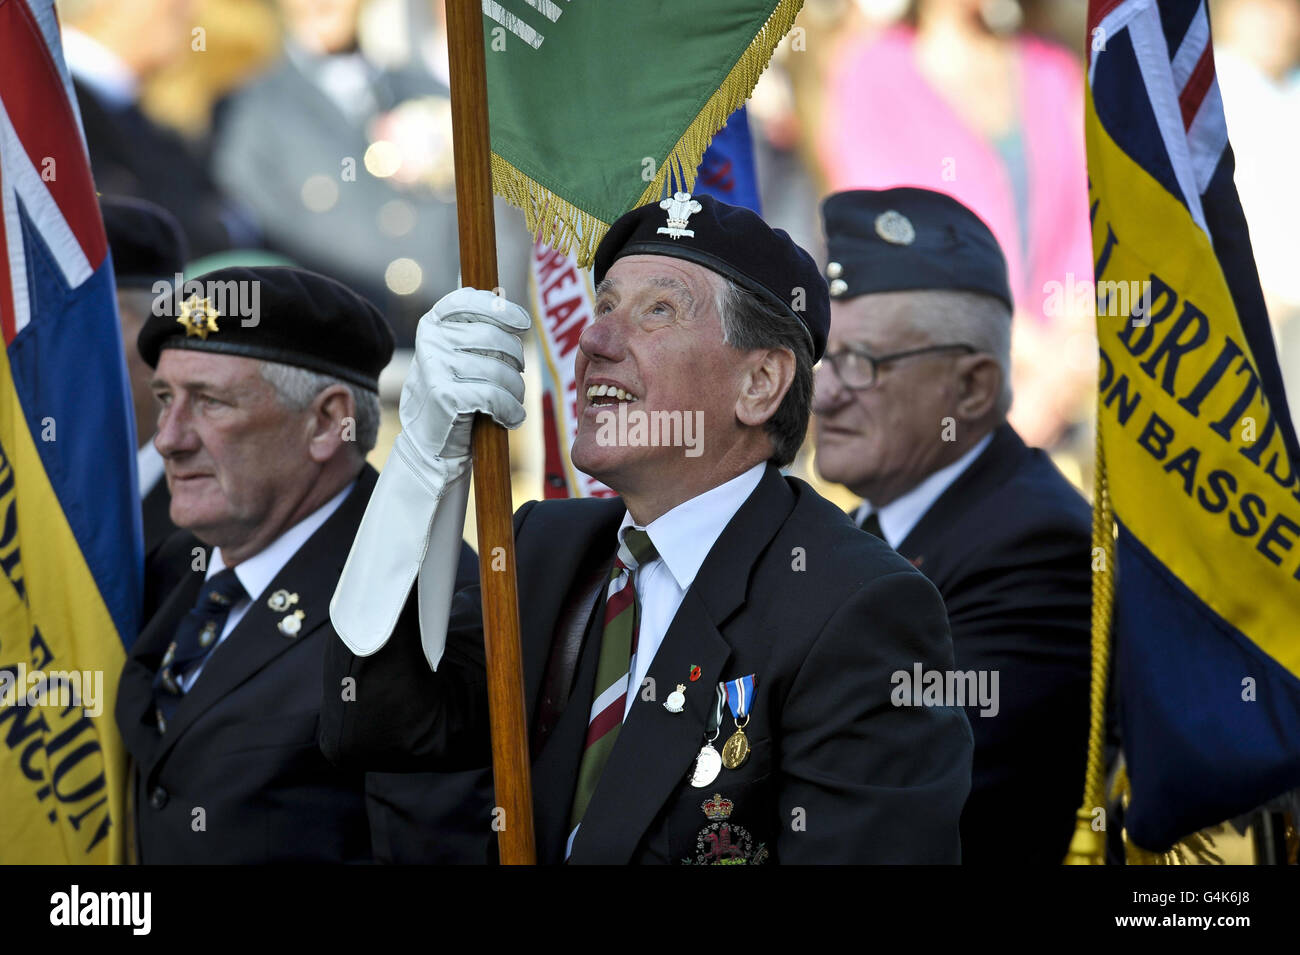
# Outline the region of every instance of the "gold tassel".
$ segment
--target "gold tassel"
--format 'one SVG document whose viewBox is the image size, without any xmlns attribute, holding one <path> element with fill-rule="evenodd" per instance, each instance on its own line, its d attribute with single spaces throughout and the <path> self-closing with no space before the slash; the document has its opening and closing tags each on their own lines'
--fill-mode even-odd
<svg viewBox="0 0 1300 955">
<path fill-rule="evenodd" d="M 1100 394 L 1098 398 L 1092 538 L 1092 554 L 1101 554 L 1101 567 L 1093 571 L 1092 586 L 1090 721 L 1083 802 L 1076 815 L 1076 828 L 1063 863 L 1071 865 L 1100 865 L 1105 863 L 1105 834 L 1093 830 L 1094 809 L 1105 807 L 1104 731 L 1110 648 L 1110 633 L 1114 600 L 1115 526 L 1109 494 L 1102 435 Z"/>
<path fill-rule="evenodd" d="M 710 97 L 676 143 L 635 205 L 639 206 L 660 199 L 666 192 L 693 191 L 698 166 L 711 140 L 737 108 L 746 101 L 779 44 L 793 26 L 804 0 L 781 0 L 716 91 Z M 563 254 L 575 253 L 579 267 L 590 267 L 597 247 L 611 225 L 549 190 L 494 152 L 491 161 L 494 192 L 524 211 L 526 225 L 534 239 L 547 243 Z"/>
</svg>

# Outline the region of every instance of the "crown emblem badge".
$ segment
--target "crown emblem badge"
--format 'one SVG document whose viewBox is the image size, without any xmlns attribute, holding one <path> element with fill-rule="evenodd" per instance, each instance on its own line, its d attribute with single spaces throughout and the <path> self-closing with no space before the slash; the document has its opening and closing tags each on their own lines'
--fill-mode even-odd
<svg viewBox="0 0 1300 955">
<path fill-rule="evenodd" d="M 767 861 L 770 854 L 765 843 L 757 841 L 746 829 L 731 822 L 730 817 L 734 808 L 733 801 L 716 793 L 701 804 L 701 808 L 708 819 L 710 824 L 697 833 L 696 855 L 681 860 L 684 864 L 703 865 L 757 865 Z"/>
<path fill-rule="evenodd" d="M 711 821 L 719 821 L 726 820 L 731 814 L 734 804 L 731 800 L 719 794 L 715 794 L 700 805 L 706 817 Z"/>
<path fill-rule="evenodd" d="M 207 298 L 200 299 L 193 293 L 182 306 L 180 316 L 175 320 L 186 329 L 186 338 L 196 336 L 205 341 L 209 333 L 218 332 L 217 318 L 219 314 Z"/>
<path fill-rule="evenodd" d="M 675 240 L 682 237 L 695 237 L 695 232 L 687 227 L 690 216 L 702 210 L 702 204 L 686 192 L 676 192 L 671 199 L 665 199 L 659 203 L 660 207 L 668 212 L 667 227 L 659 227 L 656 234 L 666 234 Z"/>
</svg>

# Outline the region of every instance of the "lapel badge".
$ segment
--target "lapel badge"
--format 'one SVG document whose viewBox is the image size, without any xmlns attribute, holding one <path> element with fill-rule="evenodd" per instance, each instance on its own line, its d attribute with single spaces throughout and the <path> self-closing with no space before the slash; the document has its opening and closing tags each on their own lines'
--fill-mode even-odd
<svg viewBox="0 0 1300 955">
<path fill-rule="evenodd" d="M 666 234 L 675 240 L 682 237 L 695 237 L 694 231 L 687 228 L 689 216 L 702 210 L 702 205 L 687 192 L 676 192 L 671 199 L 664 199 L 659 204 L 660 208 L 666 210 L 668 214 L 667 227 L 659 227 L 656 234 Z"/>
<path fill-rule="evenodd" d="M 193 293 L 182 306 L 180 316 L 175 320 L 186 329 L 186 338 L 196 336 L 205 341 L 209 333 L 218 332 L 217 318 L 219 314 L 207 298 L 200 299 Z"/>
<path fill-rule="evenodd" d="M 267 604 L 270 610 L 274 612 L 283 612 L 288 610 L 290 606 L 298 603 L 299 597 L 297 593 L 291 593 L 284 589 L 278 589 L 268 599 Z"/>
<path fill-rule="evenodd" d="M 734 808 L 733 801 L 717 793 L 700 805 L 710 824 L 697 833 L 697 856 L 693 859 L 689 858 L 681 860 L 686 864 L 709 865 L 760 865 L 767 860 L 769 853 L 765 843 L 757 842 L 745 828 L 734 824 L 729 820 Z"/>
<path fill-rule="evenodd" d="M 916 234 L 913 225 L 907 217 L 894 210 L 888 210 L 877 217 L 874 224 L 876 233 L 885 241 L 891 244 L 906 246 L 912 244 L 915 240 Z"/>
<path fill-rule="evenodd" d="M 691 682 L 695 682 L 699 680 L 702 674 L 701 668 L 697 665 L 692 665 L 689 672 L 689 678 Z"/>
<path fill-rule="evenodd" d="M 300 631 L 302 626 L 302 621 L 305 616 L 304 610 L 297 610 L 282 618 L 277 625 L 279 632 L 285 636 L 291 638 L 296 637 Z"/>
<path fill-rule="evenodd" d="M 665 709 L 672 713 L 679 713 L 683 711 L 685 701 L 684 692 L 686 688 L 685 684 L 677 684 L 676 690 L 670 693 L 664 704 Z"/>
</svg>

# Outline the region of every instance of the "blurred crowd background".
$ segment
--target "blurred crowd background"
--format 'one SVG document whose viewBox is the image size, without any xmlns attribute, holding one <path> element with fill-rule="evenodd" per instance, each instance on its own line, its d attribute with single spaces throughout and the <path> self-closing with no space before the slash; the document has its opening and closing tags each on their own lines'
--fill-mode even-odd
<svg viewBox="0 0 1300 955">
<path fill-rule="evenodd" d="M 153 199 L 176 214 L 190 242 L 190 276 L 227 263 L 294 263 L 340 278 L 374 301 L 389 316 L 401 345 L 410 345 L 419 316 L 459 282 L 443 0 L 58 0 L 69 65 L 75 80 L 98 190 Z M 998 236 L 1009 262 L 1015 299 L 1013 424 L 1028 442 L 1049 449 L 1067 475 L 1086 491 L 1091 482 L 1096 335 L 1086 297 L 1071 292 L 1092 278 L 1082 121 L 1086 2 L 1078 0 L 807 0 L 795 30 L 781 46 L 749 102 L 764 215 L 825 262 L 819 215 L 820 198 L 837 189 L 917 185 L 949 192 L 980 214 Z M 1216 61 L 1243 202 L 1293 404 L 1300 400 L 1300 195 L 1293 166 L 1300 151 L 1300 0 L 1217 0 L 1211 3 Z M 497 224 L 501 282 L 510 298 L 526 303 L 529 243 L 520 214 L 498 201 Z M 540 381 L 530 380 L 530 421 L 512 441 L 517 504 L 542 494 Z M 373 460 L 381 465 L 397 427 L 396 400 L 406 365 L 399 357 L 384 378 L 385 424 Z M 839 501 L 847 492 L 817 483 L 809 445 L 793 469 Z"/>
</svg>

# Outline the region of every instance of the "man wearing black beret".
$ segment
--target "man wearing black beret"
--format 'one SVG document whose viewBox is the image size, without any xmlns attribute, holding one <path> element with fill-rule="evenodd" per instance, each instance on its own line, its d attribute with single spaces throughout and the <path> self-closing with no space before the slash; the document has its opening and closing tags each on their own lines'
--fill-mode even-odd
<svg viewBox="0 0 1300 955">
<path fill-rule="evenodd" d="M 175 297 L 158 302 L 138 337 L 140 355 L 154 371 L 151 384 L 159 409 L 154 444 L 164 460 L 173 520 L 183 530 L 167 540 L 149 562 L 147 577 L 172 583 L 130 651 L 118 692 L 116 717 L 134 764 L 137 852 L 142 863 L 246 863 L 290 861 L 367 861 L 372 856 L 362 773 L 338 770 L 322 757 L 317 742 L 322 652 L 332 633 L 326 608 L 377 475 L 365 461 L 379 426 L 378 374 L 392 356 L 393 336 L 374 306 L 331 279 L 293 268 L 229 268 L 186 282 Z"/>
<path fill-rule="evenodd" d="M 538 854 L 541 862 L 713 864 L 958 861 L 957 820 L 969 786 L 971 737 L 964 714 L 955 707 L 895 705 L 892 675 L 911 668 L 950 669 L 951 644 L 940 598 L 926 578 L 799 480 L 782 476 L 804 438 L 812 394 L 812 366 L 824 348 L 829 315 L 826 287 L 809 255 L 748 210 L 681 193 L 622 216 L 600 243 L 595 258 L 596 318 L 583 332 L 576 360 L 579 426 L 572 453 L 575 465 L 620 492 L 620 498 L 532 502 L 515 513 L 522 647 Z M 330 609 L 339 639 L 327 648 L 321 746 L 343 767 L 401 770 L 487 765 L 490 758 L 480 595 L 476 586 L 450 596 L 454 549 L 467 488 L 472 415 L 482 411 L 509 428 L 522 424 L 524 311 L 486 292 L 463 288 L 444 298 L 419 324 L 416 357 L 400 402 L 404 428 L 375 490 Z M 338 686 L 350 683 L 358 690 L 353 701 L 339 700 Z"/>
<path fill-rule="evenodd" d="M 973 675 L 980 692 L 965 700 L 975 739 L 973 787 L 960 823 L 964 861 L 977 864 L 1013 861 L 1058 864 L 1065 856 L 1080 798 L 1087 741 L 1090 616 L 1090 516 L 1087 504 L 1041 450 L 1028 448 L 1005 420 L 1012 398 L 1009 381 L 1012 304 L 1005 260 L 992 233 L 976 215 L 949 196 L 918 188 L 837 193 L 824 202 L 832 317 L 828 348 L 818 371 L 815 410 L 818 472 L 866 499 L 854 515 L 858 524 L 886 541 L 934 582 L 948 607 L 958 672 Z"/>
<path fill-rule="evenodd" d="M 163 472 L 163 461 L 152 443 L 157 417 L 154 399 L 149 385 L 153 370 L 142 360 L 134 344 L 156 300 L 155 285 L 160 282 L 170 287 L 182 270 L 189 253 L 179 225 L 171 213 L 151 202 L 128 197 L 102 196 L 100 206 L 114 269 L 118 308 L 133 402 L 138 446 L 137 464 L 146 555 L 176 530 L 169 517 L 170 498 Z M 147 606 L 153 595 L 146 595 Z"/>
</svg>

